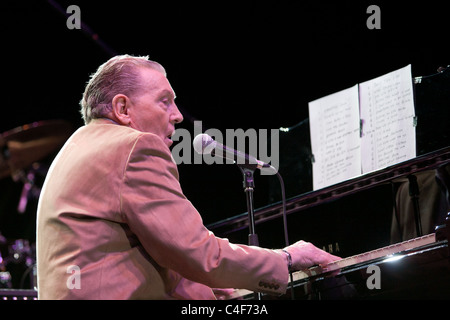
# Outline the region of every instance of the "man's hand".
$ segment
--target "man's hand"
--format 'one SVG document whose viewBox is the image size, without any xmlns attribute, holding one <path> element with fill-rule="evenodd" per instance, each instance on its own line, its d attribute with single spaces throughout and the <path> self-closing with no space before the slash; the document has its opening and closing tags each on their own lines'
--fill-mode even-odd
<svg viewBox="0 0 450 320">
<path fill-rule="evenodd" d="M 308 242 L 303 241 L 299 241 L 283 249 L 291 254 L 292 260 L 292 270 L 302 270 L 315 265 L 323 266 L 334 261 L 342 259 L 316 247 L 312 244 Z"/>
</svg>

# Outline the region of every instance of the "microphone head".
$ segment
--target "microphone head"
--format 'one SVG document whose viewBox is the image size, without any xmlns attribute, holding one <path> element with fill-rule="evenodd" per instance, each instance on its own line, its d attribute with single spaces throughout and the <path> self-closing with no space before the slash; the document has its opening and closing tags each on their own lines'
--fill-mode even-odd
<svg viewBox="0 0 450 320">
<path fill-rule="evenodd" d="M 209 154 L 214 150 L 216 146 L 216 142 L 212 137 L 207 134 L 199 134 L 194 138 L 193 143 L 193 147 L 196 152 L 200 154 Z"/>
</svg>

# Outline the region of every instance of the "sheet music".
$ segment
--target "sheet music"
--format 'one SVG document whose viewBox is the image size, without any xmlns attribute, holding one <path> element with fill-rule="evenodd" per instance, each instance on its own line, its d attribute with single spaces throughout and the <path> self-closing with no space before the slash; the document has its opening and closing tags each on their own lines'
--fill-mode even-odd
<svg viewBox="0 0 450 320">
<path fill-rule="evenodd" d="M 377 78 L 360 84 L 360 108 L 362 124 L 362 139 L 361 143 L 362 159 L 362 172 L 365 173 L 384 168 L 410 159 L 416 157 L 416 147 L 414 117 L 415 117 L 411 70 L 411 65 L 408 66 Z"/>
<path fill-rule="evenodd" d="M 309 103 L 309 110 L 312 154 L 314 158 L 313 165 L 313 186 L 314 190 L 321 188 L 352 178 L 361 174 L 360 130 L 358 91 L 357 85 L 350 88 L 313 101 Z"/>
<path fill-rule="evenodd" d="M 382 76 L 316 100 L 309 103 L 309 108 L 311 143 L 313 158 L 313 189 L 317 190 L 361 175 L 376 170 L 408 160 L 416 156 L 415 117 L 411 69 L 409 65 L 405 67 Z"/>
</svg>

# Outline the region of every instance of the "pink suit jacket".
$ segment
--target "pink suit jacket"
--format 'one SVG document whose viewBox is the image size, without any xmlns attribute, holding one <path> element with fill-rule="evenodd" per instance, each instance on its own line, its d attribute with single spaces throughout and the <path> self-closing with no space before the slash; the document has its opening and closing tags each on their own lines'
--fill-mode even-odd
<svg viewBox="0 0 450 320">
<path fill-rule="evenodd" d="M 278 251 L 230 243 L 227 239 L 217 237 L 205 227 L 198 212 L 183 194 L 178 178 L 178 172 L 169 149 L 158 136 L 115 124 L 107 119 L 98 119 L 79 129 L 68 140 L 55 159 L 48 173 L 42 190 L 38 207 L 37 242 L 38 299 L 216 299 L 210 288 L 236 288 L 280 294 L 285 292 L 288 280 L 286 258 Z"/>
</svg>

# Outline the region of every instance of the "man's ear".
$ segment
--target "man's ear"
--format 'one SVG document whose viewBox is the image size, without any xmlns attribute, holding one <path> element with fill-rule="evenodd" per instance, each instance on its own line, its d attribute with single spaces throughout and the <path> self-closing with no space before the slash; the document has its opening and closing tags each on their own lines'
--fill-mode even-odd
<svg viewBox="0 0 450 320">
<path fill-rule="evenodd" d="M 117 122 L 122 125 L 129 125 L 131 121 L 128 110 L 130 106 L 131 103 L 129 99 L 126 95 L 121 94 L 117 94 L 112 100 L 112 112 Z"/>
</svg>

